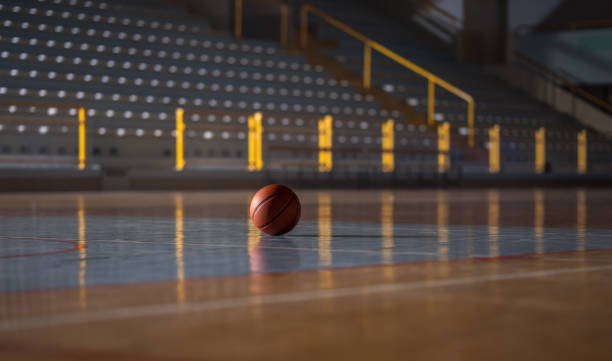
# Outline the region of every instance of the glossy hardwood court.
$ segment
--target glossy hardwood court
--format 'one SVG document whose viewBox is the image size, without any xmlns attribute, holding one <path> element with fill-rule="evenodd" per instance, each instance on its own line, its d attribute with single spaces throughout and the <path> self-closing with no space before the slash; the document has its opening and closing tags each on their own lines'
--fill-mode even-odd
<svg viewBox="0 0 612 361">
<path fill-rule="evenodd" d="M 159 193 L 11 194 L 0 195 L 0 360 L 287 360 L 348 359 L 369 360 L 465 360 L 568 359 L 609 360 L 612 354 L 612 192 L 607 189 L 587 189 L 372 191 L 324 191 L 296 189 L 302 203 L 302 220 L 294 231 L 277 238 L 261 234 L 247 219 L 250 191 Z"/>
</svg>

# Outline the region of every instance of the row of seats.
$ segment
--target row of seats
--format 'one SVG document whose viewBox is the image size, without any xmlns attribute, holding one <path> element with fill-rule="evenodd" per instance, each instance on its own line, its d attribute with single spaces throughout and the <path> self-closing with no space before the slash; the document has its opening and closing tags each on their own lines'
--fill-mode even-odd
<svg viewBox="0 0 612 361">
<path fill-rule="evenodd" d="M 236 131 L 234 127 L 228 127 L 226 131 L 214 124 L 224 125 L 239 124 L 246 128 L 246 115 L 234 116 L 227 114 L 218 117 L 212 114 L 204 116 L 199 113 L 187 114 L 187 118 L 192 122 L 197 123 L 201 121 L 213 127 L 207 130 L 197 131 L 188 126 L 187 136 L 193 138 L 201 136 L 205 139 L 212 139 L 216 133 L 223 139 L 244 139 L 244 131 Z M 96 134 L 114 136 L 134 136 L 138 137 L 149 136 L 161 137 L 174 134 L 174 130 L 168 127 L 173 124 L 173 118 L 165 123 L 149 124 L 146 128 L 129 129 L 108 123 L 113 130 L 101 125 L 93 109 L 88 109 L 87 113 L 88 117 L 94 117 L 91 127 L 98 125 Z M 58 125 L 37 124 L 19 124 L 20 115 L 13 116 L 14 123 L 0 126 L 0 131 L 11 131 L 20 133 L 37 131 L 42 135 L 57 133 L 75 133 L 74 121 L 60 117 L 56 117 L 59 109 L 52 107 L 47 109 L 47 117 L 43 118 L 43 113 L 38 119 L 44 119 L 48 121 L 53 119 L 64 120 Z M 351 120 L 345 121 L 337 119 L 334 124 L 338 144 L 343 144 L 347 138 L 354 144 L 362 140 L 369 145 L 371 139 L 376 139 L 376 144 L 380 143 L 380 131 L 377 124 L 371 124 L 365 121 L 357 122 Z M 275 131 L 282 132 L 294 127 L 303 131 L 311 131 L 310 139 L 313 143 L 317 140 L 317 136 L 313 134 L 316 128 L 316 119 L 291 118 L 287 117 L 277 118 L 268 115 L 264 119 L 264 126 L 271 127 L 266 133 L 270 140 L 276 140 Z M 417 144 L 422 141 L 424 145 L 434 145 L 433 139 L 424 126 L 416 127 L 410 124 L 397 123 L 395 127 L 399 144 L 405 145 L 411 142 Z M 506 143 L 510 149 L 525 149 L 533 144 L 533 132 L 522 131 L 515 129 L 502 129 L 502 150 Z M 548 132 L 547 137 L 550 144 L 557 144 L 558 150 L 562 150 L 561 144 L 565 144 L 565 150 L 575 149 L 576 134 Z M 610 144 L 598 142 L 590 142 L 591 151 L 612 151 Z M 301 142 L 307 140 L 307 135 L 286 133 L 278 138 L 287 141 L 295 139 Z M 9 114 L 16 114 L 17 107 L 12 105 L 7 108 Z M 132 112 L 116 114 L 129 119 L 133 117 Z M 71 116 L 76 117 L 76 108 L 69 108 L 68 112 Z M 112 118 L 116 113 L 108 109 L 105 115 Z M 401 138 L 416 133 L 420 133 L 417 138 Z M 31 113 L 39 108 L 34 109 L 30 106 L 27 110 Z M 26 117 L 22 123 L 29 123 Z M 154 127 L 162 125 L 163 130 Z M 164 118 L 170 117 L 166 112 Z"/>
<path fill-rule="evenodd" d="M 37 125 L 11 124 L 10 126 L 0 123 L 0 133 L 5 134 L 24 134 L 46 136 L 57 134 L 76 137 L 76 129 L 67 125 L 56 126 L 48 125 Z M 106 136 L 111 137 L 139 137 L 162 138 L 175 135 L 174 130 L 168 129 L 117 128 L 113 129 L 99 127 L 90 131 L 90 135 L 94 137 Z M 228 131 L 208 130 L 202 131 L 188 130 L 185 134 L 187 138 L 200 138 L 206 140 L 246 140 L 246 131 Z M 282 142 L 287 143 L 295 142 L 317 144 L 319 137 L 315 134 L 296 134 L 270 131 L 264 135 L 264 140 L 268 143 Z M 340 153 L 344 144 L 372 146 L 380 147 L 381 142 L 380 136 L 364 135 L 354 135 L 343 134 L 334 136 L 334 143 Z M 436 139 L 422 136 L 418 138 L 398 136 L 396 140 L 399 146 L 409 146 L 415 149 L 436 149 Z M 519 150 L 533 152 L 534 142 L 525 142 L 502 141 L 500 150 L 509 152 Z M 565 151 L 575 154 L 577 146 L 574 142 L 548 142 L 547 147 L 550 152 Z M 594 153 L 608 153 L 612 150 L 609 144 L 590 144 L 588 150 Z M 40 137 L 40 141 L 45 140 Z"/>
<path fill-rule="evenodd" d="M 450 121 L 451 119 L 451 122 L 453 117 L 452 114 L 449 118 Z M 460 114 L 459 119 L 462 117 Z M 175 52 L 175 54 L 178 54 L 178 52 Z M 185 68 L 188 69 L 190 68 Z"/>
<path fill-rule="evenodd" d="M 134 1 L 107 1 L 103 0 L 99 1 L 81 0 L 1 0 L 3 6 L 8 10 L 14 11 L 15 10 L 21 11 L 21 9 L 13 9 L 16 7 L 29 9 L 34 7 L 48 9 L 59 10 L 63 12 L 83 12 L 96 15 L 103 14 L 117 14 L 137 16 L 153 16 L 158 19 L 171 19 L 181 23 L 189 22 L 193 20 L 186 16 L 186 10 L 179 6 L 168 5 L 164 0 L 148 0 L 141 3 Z"/>
<path fill-rule="evenodd" d="M 314 152 L 318 143 L 317 119 L 326 114 L 334 115 L 334 160 L 378 161 L 379 153 L 364 151 L 380 149 L 380 123 L 390 117 L 396 120 L 397 160 L 436 163 L 437 135 L 427 127 L 414 125 L 396 110 L 382 109 L 371 96 L 355 92 L 346 81 L 339 81 L 329 76 L 322 67 L 309 65 L 302 56 L 280 50 L 276 43 L 249 40 L 235 41 L 231 36 L 209 32 L 207 24 L 187 16 L 184 11 L 166 11 L 167 5 L 122 1 L 89 2 L 80 0 L 12 1 L 0 0 L 0 45 L 1 110 L 0 125 L 0 151 L 5 145 L 7 155 L 46 154 L 71 154 L 76 147 L 76 118 L 78 105 L 87 107 L 88 152 L 103 164 L 106 157 L 124 159 L 127 164 L 135 157 L 173 157 L 174 109 L 180 106 L 186 109 L 186 156 L 203 158 L 214 163 L 216 158 L 246 160 L 247 116 L 256 110 L 264 113 L 266 156 L 282 159 L 316 159 Z M 512 109 L 495 106 L 503 103 L 507 91 L 488 92 L 486 82 L 477 82 L 485 96 L 477 101 L 478 146 L 487 147 L 487 131 L 492 122 L 500 119 L 509 125 L 502 128 L 502 146 L 505 161 L 527 162 L 533 151 L 533 127 L 537 126 L 533 119 L 541 109 L 532 108 Z M 390 66 L 388 74 L 374 73 L 380 86 L 406 100 L 408 104 L 420 109 L 426 105 L 424 85 L 415 83 L 415 79 L 399 77 Z M 436 120 L 456 123 L 453 134 L 465 134 L 465 105 L 440 90 L 436 106 Z M 575 139 L 575 129 L 551 128 L 548 133 L 550 157 L 555 159 L 557 150 L 571 151 L 568 139 Z M 341 48 L 335 56 L 343 56 L 349 66 L 356 66 L 359 60 Z M 460 147 L 453 147 L 452 158 L 460 162 L 465 160 Z M 298 150 L 268 152 L 266 147 L 275 145 Z M 598 144 L 592 141 L 589 152 L 599 152 Z M 434 49 L 427 49 L 419 56 L 428 56 Z M 452 67 L 441 60 L 440 68 Z M 479 71 L 470 66 L 470 74 Z"/>
</svg>

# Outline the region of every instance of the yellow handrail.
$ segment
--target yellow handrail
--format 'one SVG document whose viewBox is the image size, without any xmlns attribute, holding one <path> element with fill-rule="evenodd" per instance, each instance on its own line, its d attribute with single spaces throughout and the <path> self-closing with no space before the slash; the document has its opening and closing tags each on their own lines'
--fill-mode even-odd
<svg viewBox="0 0 612 361">
<path fill-rule="evenodd" d="M 371 50 L 373 49 L 384 55 L 410 70 L 424 77 L 428 80 L 428 105 L 427 118 L 430 125 L 434 125 L 435 89 L 436 84 L 464 100 L 468 103 L 468 139 L 470 147 L 474 145 L 474 100 L 471 95 L 451 84 L 432 73 L 396 53 L 377 42 L 367 37 L 338 20 L 320 10 L 309 5 L 303 5 L 301 9 L 300 39 L 301 45 L 305 49 L 308 45 L 308 35 L 307 31 L 308 13 L 312 13 L 328 23 L 360 41 L 364 43 L 363 87 L 368 90 L 371 85 Z"/>
</svg>

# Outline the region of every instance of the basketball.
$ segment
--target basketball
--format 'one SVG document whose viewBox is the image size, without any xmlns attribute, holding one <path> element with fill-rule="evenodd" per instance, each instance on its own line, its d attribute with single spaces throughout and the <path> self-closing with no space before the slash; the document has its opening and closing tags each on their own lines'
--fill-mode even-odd
<svg viewBox="0 0 612 361">
<path fill-rule="evenodd" d="M 301 206 L 298 196 L 289 188 L 282 185 L 272 184 L 264 187 L 255 193 L 252 199 L 250 207 L 250 216 L 255 226 L 265 233 L 272 235 L 280 235 L 291 231 L 299 221 L 301 213 Z"/>
</svg>

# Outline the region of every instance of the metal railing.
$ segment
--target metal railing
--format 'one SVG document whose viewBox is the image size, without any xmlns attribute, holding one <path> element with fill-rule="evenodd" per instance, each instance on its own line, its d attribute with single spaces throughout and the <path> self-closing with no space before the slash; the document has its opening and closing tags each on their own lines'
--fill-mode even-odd
<svg viewBox="0 0 612 361">
<path fill-rule="evenodd" d="M 86 108 L 83 106 L 75 104 L 60 103 L 34 102 L 6 100 L 0 100 L 0 105 L 11 105 L 30 106 L 37 107 L 35 106 L 50 107 L 68 109 L 72 108 L 77 109 L 77 121 L 73 123 L 68 121 L 68 123 L 60 121 L 60 122 L 48 120 L 46 121 L 52 123 L 70 125 L 76 125 L 77 131 L 77 156 L 76 167 L 80 170 L 85 170 L 87 165 L 87 161 L 86 140 L 87 142 Z"/>
<path fill-rule="evenodd" d="M 602 109 L 611 114 L 612 114 L 612 105 L 584 90 L 572 84 L 568 79 L 526 56 L 516 51 L 513 51 L 513 55 L 517 60 L 526 64 L 547 77 L 552 82 L 564 87 L 576 96 L 580 98 L 584 99 L 593 105 Z"/>
<path fill-rule="evenodd" d="M 474 100 L 471 95 L 453 85 L 375 41 L 367 37 L 338 20 L 322 11 L 309 5 L 303 5 L 301 9 L 300 40 L 301 46 L 305 49 L 308 45 L 308 14 L 312 13 L 331 25 L 360 41 L 364 44 L 363 81 L 362 85 L 366 89 L 370 89 L 371 85 L 371 53 L 373 49 L 406 68 L 420 75 L 428 80 L 428 97 L 427 118 L 428 124 L 433 126 L 435 122 L 434 118 L 435 102 L 435 85 L 439 86 L 443 88 L 467 102 L 468 106 L 467 112 L 468 134 L 468 142 L 471 147 L 474 145 Z"/>
</svg>

